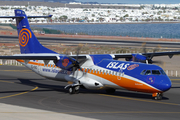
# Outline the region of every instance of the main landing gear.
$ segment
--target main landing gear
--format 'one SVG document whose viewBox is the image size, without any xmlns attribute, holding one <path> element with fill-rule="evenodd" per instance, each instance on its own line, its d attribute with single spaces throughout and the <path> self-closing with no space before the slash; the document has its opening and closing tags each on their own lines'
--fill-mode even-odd
<svg viewBox="0 0 180 120">
<path fill-rule="evenodd" d="M 79 92 L 80 85 L 79 87 L 79 85 L 77 86 L 69 86 L 69 93 L 72 94 L 78 94 Z"/>
<path fill-rule="evenodd" d="M 163 96 L 163 93 L 154 93 L 153 92 L 152 97 L 154 97 L 155 100 L 161 100 Z"/>
</svg>

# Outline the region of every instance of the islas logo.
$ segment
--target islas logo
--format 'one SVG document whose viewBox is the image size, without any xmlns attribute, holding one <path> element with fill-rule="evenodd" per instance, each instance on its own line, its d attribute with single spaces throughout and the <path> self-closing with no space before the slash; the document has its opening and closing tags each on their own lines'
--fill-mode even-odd
<svg viewBox="0 0 180 120">
<path fill-rule="evenodd" d="M 23 28 L 19 33 L 19 42 L 20 46 L 25 47 L 28 43 L 30 38 L 32 38 L 32 34 L 31 34 L 30 30 L 26 29 L 28 28 Z"/>
<path fill-rule="evenodd" d="M 128 67 L 127 69 L 129 70 L 132 70 L 140 66 L 138 65 L 140 64 L 134 64 L 129 66 Z"/>
<path fill-rule="evenodd" d="M 121 63 L 117 62 L 110 62 L 106 67 L 106 68 L 110 68 L 117 69 L 125 70 L 130 64 Z"/>
</svg>

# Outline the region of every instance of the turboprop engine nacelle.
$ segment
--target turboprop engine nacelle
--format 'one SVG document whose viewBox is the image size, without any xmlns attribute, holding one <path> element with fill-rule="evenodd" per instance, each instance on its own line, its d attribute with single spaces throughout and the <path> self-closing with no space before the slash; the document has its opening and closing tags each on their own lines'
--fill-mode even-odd
<svg viewBox="0 0 180 120">
<path fill-rule="evenodd" d="M 72 71 L 73 63 L 73 62 L 77 61 L 73 58 L 71 58 L 67 56 L 59 56 L 60 60 L 54 61 L 54 62 L 56 65 L 57 66 L 65 70 Z"/>
<path fill-rule="evenodd" d="M 147 57 L 143 55 L 139 54 L 132 54 L 132 57 L 130 58 L 126 58 L 126 61 L 130 61 L 137 62 L 146 63 Z"/>
</svg>

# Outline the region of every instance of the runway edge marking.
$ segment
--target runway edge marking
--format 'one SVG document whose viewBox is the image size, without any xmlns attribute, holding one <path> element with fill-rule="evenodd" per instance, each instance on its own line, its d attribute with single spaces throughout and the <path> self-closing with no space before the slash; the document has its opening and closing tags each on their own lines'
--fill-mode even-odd
<svg viewBox="0 0 180 120">
<path fill-rule="evenodd" d="M 173 103 L 161 102 L 155 101 L 145 100 L 132 98 L 124 97 L 111 95 L 102 94 L 98 94 L 100 95 L 110 97 L 119 98 L 131 100 L 140 101 L 154 103 L 164 104 L 171 105 L 180 106 L 180 104 Z"/>
</svg>

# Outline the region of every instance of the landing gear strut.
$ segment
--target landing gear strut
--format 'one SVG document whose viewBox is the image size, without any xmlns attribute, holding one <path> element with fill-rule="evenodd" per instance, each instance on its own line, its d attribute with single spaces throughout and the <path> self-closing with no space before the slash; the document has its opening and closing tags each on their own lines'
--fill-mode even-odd
<svg viewBox="0 0 180 120">
<path fill-rule="evenodd" d="M 69 89 L 69 93 L 72 94 L 78 94 L 79 92 L 79 90 L 80 86 L 70 86 Z"/>
<path fill-rule="evenodd" d="M 156 100 L 161 100 L 163 96 L 163 93 L 153 93 L 153 95 L 152 95 L 155 99 Z"/>
</svg>

